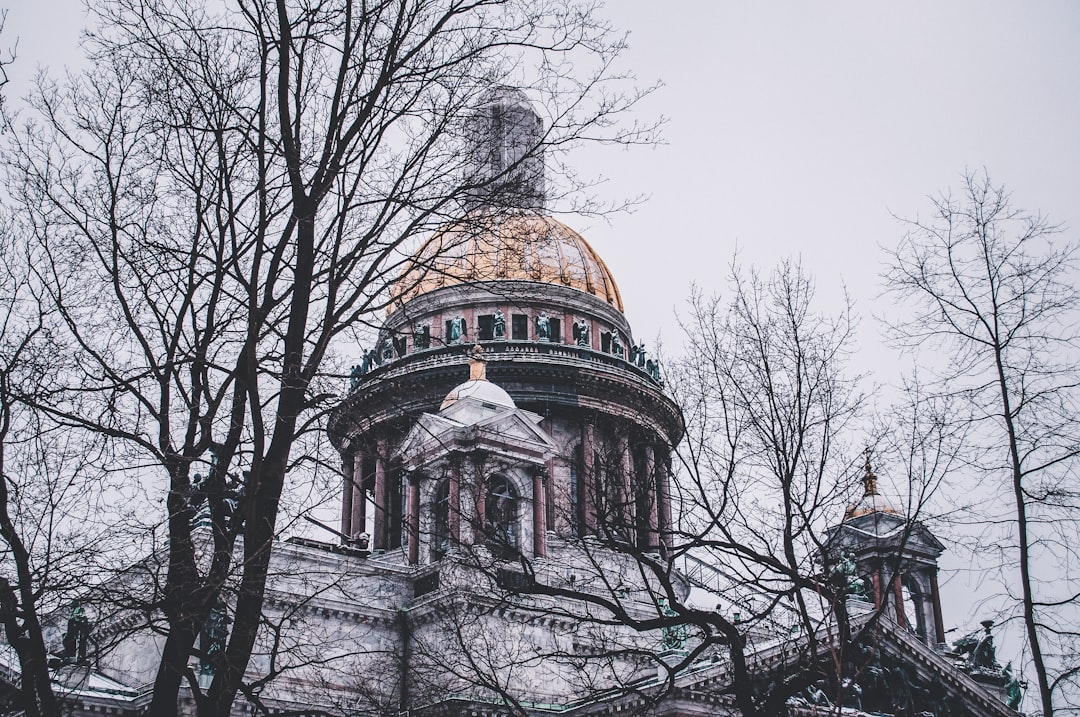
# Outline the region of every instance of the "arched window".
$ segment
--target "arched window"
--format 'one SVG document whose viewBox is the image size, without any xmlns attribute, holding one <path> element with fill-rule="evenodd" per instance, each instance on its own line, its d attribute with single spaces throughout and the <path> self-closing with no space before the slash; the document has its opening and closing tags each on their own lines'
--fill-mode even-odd
<svg viewBox="0 0 1080 717">
<path fill-rule="evenodd" d="M 908 627 L 911 631 L 925 637 L 926 633 L 926 627 L 924 623 L 922 607 L 922 598 L 917 583 L 909 576 L 904 575 L 902 582 L 901 591 L 905 616 Z"/>
<path fill-rule="evenodd" d="M 450 506 L 449 493 L 449 481 L 443 481 L 439 486 L 436 492 L 434 506 L 434 531 L 432 545 L 433 560 L 437 560 L 446 555 L 451 546 L 451 539 L 449 527 Z"/>
<path fill-rule="evenodd" d="M 489 545 L 498 554 L 509 556 L 517 553 L 519 542 L 519 521 L 518 516 L 519 498 L 515 489 L 508 479 L 502 476 L 495 476 L 487 481 L 485 500 L 484 526 Z"/>
</svg>

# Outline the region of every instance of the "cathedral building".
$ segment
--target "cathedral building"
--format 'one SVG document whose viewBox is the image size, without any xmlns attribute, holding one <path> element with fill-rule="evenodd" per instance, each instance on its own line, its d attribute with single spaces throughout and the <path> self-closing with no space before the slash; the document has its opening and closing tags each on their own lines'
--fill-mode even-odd
<svg viewBox="0 0 1080 717">
<path fill-rule="evenodd" d="M 496 212 L 479 192 L 463 217 L 437 230 L 415 251 L 397 282 L 374 348 L 366 353 L 328 427 L 343 473 L 338 540 L 283 539 L 274 552 L 265 625 L 249 669 L 251 684 L 236 712 L 343 715 L 552 715 L 655 714 L 675 717 L 742 714 L 730 694 L 735 672 L 720 649 L 689 660 L 695 636 L 668 618 L 705 583 L 676 568 L 670 539 L 676 519 L 672 452 L 684 432 L 679 409 L 664 388 L 662 370 L 627 322 L 618 285 L 604 261 L 579 233 L 543 211 L 543 157 L 534 155 L 544 125 L 520 91 L 498 87 L 473 118 L 478 176 L 513 199 Z M 869 462 L 864 496 L 829 533 L 826 563 L 850 565 L 851 578 L 866 588 L 846 602 L 852 624 L 866 625 L 873 656 L 841 705 L 812 685 L 785 702 L 789 715 L 1012 715 L 988 634 L 947 651 L 935 563 L 944 547 L 926 528 L 908 523 L 879 497 Z M 62 696 L 77 714 L 136 714 L 146 705 L 163 639 L 152 631 L 133 629 L 132 615 L 96 615 L 89 652 L 72 620 L 55 628 Z M 751 663 L 761 684 L 800 667 L 792 647 L 806 636 L 756 635 Z M 202 652 L 211 655 L 228 632 L 229 606 L 216 610 L 200 641 Z M 213 676 L 208 661 L 195 659 L 190 668 L 203 680 Z"/>
</svg>

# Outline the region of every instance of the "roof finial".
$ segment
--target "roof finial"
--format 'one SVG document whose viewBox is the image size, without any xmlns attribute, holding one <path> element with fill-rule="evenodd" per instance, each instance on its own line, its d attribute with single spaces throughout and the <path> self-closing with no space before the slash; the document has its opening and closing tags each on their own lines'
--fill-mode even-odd
<svg viewBox="0 0 1080 717">
<path fill-rule="evenodd" d="M 863 481 L 864 489 L 864 497 L 870 497 L 879 495 L 877 488 L 877 477 L 874 473 L 871 466 L 871 450 L 868 446 L 864 451 L 865 460 Z"/>
<path fill-rule="evenodd" d="M 486 381 L 486 360 L 483 356 L 483 348 L 478 344 L 473 346 L 469 354 L 470 376 L 470 380 L 475 381 Z"/>
</svg>

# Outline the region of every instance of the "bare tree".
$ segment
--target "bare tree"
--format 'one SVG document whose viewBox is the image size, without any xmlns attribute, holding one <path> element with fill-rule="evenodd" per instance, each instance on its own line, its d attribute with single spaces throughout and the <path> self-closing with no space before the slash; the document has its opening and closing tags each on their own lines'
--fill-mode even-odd
<svg viewBox="0 0 1080 717">
<path fill-rule="evenodd" d="M 634 461 L 626 454 L 637 438 L 625 424 L 593 426 L 594 434 L 617 436 L 609 445 L 603 441 L 588 467 L 573 455 L 561 457 L 593 475 L 582 498 L 591 530 L 549 547 L 547 560 L 531 560 L 497 530 L 474 524 L 472 533 L 487 536 L 449 556 L 487 574 L 489 581 L 472 601 L 473 613 L 454 625 L 475 625 L 486 601 L 498 601 L 491 610 L 534 612 L 574 635 L 546 645 L 533 639 L 533 653 L 492 656 L 491 646 L 462 629 L 439 640 L 457 645 L 471 660 L 457 662 L 472 684 L 487 684 L 491 697 L 515 707 L 521 696 L 505 678 L 512 667 L 546 660 L 572 669 L 569 694 L 591 696 L 619 690 L 639 696 L 645 706 L 672 695 L 678 676 L 705 663 L 725 666 L 720 696 L 746 715 L 785 715 L 791 703 L 818 689 L 835 706 L 854 704 L 856 681 L 864 681 L 866 708 L 915 714 L 915 703 L 870 682 L 868 671 L 879 657 L 869 642 L 887 602 L 854 620 L 845 610 L 856 576 L 843 572 L 832 527 L 845 520 L 848 507 L 866 499 L 859 478 L 867 471 L 862 451 L 868 443 L 877 447 L 878 461 L 897 475 L 895 505 L 886 506 L 901 535 L 894 560 L 883 568 L 883 594 L 901 591 L 902 552 L 933 489 L 950 467 L 957 436 L 947 434 L 948 424 L 929 411 L 879 430 L 870 429 L 868 400 L 848 367 L 854 319 L 848 308 L 831 317 L 814 309 L 814 285 L 797 264 L 786 263 L 768 276 L 733 268 L 727 302 L 694 294 L 684 324 L 688 355 L 667 371 L 668 385 L 683 408 L 686 433 L 673 466 L 656 468 L 663 474 L 671 469 L 670 494 L 675 515 L 656 545 L 642 531 L 641 516 L 650 510 L 638 500 L 637 519 L 623 481 Z M 636 467 L 632 481 L 648 487 L 651 473 Z M 930 689 L 920 710 L 946 698 Z M 571 525 L 582 516 L 563 516 L 562 524 Z M 717 603 L 702 604 L 703 589 Z M 551 680 L 565 679 L 553 668 Z"/>
<path fill-rule="evenodd" d="M 3 325 L 0 329 L 0 536 L 3 540 L 4 571 L 0 576 L 0 610 L 6 639 L 18 656 L 23 671 L 20 700 L 29 715 L 59 715 L 59 705 L 52 691 L 48 665 L 48 658 L 37 608 L 40 604 L 35 594 L 41 579 L 33 547 L 39 534 L 37 527 L 49 523 L 30 509 L 36 500 L 25 501 L 36 482 L 21 474 L 33 461 L 18 466 L 18 458 L 26 455 L 17 449 L 37 443 L 32 418 L 20 412 L 15 387 L 47 380 L 46 357 L 38 353 L 35 338 L 42 327 L 40 321 L 23 324 L 17 304 L 26 299 L 25 273 L 14 271 L 10 260 L 13 247 L 10 223 L 1 228 L 5 270 L 0 276 L 7 305 Z M 55 505 L 62 496 L 57 496 L 53 501 L 43 501 L 41 505 Z M 28 521 L 21 521 L 23 509 L 31 512 Z"/>
<path fill-rule="evenodd" d="M 940 394 L 964 408 L 970 426 L 969 459 L 984 490 L 993 496 L 994 487 L 1008 487 L 1010 499 L 1003 519 L 995 511 L 981 515 L 984 525 L 1008 527 L 1013 539 L 1005 535 L 1007 582 L 1017 587 L 1020 612 L 1044 716 L 1078 705 L 1068 694 L 1080 673 L 1076 624 L 1078 585 L 1074 567 L 1077 534 L 1075 481 L 1080 442 L 1077 420 L 1080 377 L 1076 371 L 1078 307 L 1076 244 L 1059 239 L 1061 229 L 1043 217 L 1014 207 L 1009 193 L 984 172 L 966 174 L 961 191 L 934 196 L 929 217 L 903 220 L 909 231 L 891 254 L 886 279 L 891 291 L 913 309 L 910 316 L 895 324 L 896 336 L 907 345 L 924 348 L 920 357 L 935 374 Z"/>
<path fill-rule="evenodd" d="M 744 637 L 750 633 L 777 634 L 797 628 L 805 637 L 807 655 L 821 654 L 817 639 L 836 639 L 839 653 L 848 648 L 835 621 L 846 595 L 823 578 L 826 528 L 841 519 L 858 466 L 860 420 L 866 418 L 866 398 L 859 389 L 860 377 L 847 374 L 854 320 L 849 308 L 831 318 L 812 309 L 813 284 L 798 265 L 784 264 L 768 277 L 732 268 L 729 302 L 694 295 L 684 329 L 688 337 L 687 356 L 674 374 L 675 391 L 683 407 L 689 434 L 679 454 L 684 470 L 677 495 L 683 517 L 673 542 L 694 559 L 713 567 L 733 598 L 730 612 L 717 618 L 725 629 L 716 636 L 724 641 L 736 670 L 735 683 L 745 686 L 737 701 L 745 714 L 778 714 L 789 698 L 826 675 L 812 668 L 762 691 L 746 667 L 751 653 Z M 842 703 L 838 673 L 828 677 L 836 704 Z"/>
<path fill-rule="evenodd" d="M 117 461 L 134 479 L 157 471 L 165 480 L 166 513 L 159 518 L 168 541 L 161 586 L 144 608 L 164 614 L 166 635 L 149 708 L 154 715 L 176 713 L 181 685 L 189 684 L 201 714 L 228 714 L 239 690 L 262 622 L 267 573 L 288 475 L 314 468 L 304 447 L 341 385 L 341 344 L 386 302 L 411 237 L 474 209 L 478 192 L 493 206 L 535 201 L 511 180 L 519 164 L 587 137 L 627 143 L 647 139 L 647 130 L 613 130 L 610 120 L 639 96 L 624 93 L 612 66 L 622 43 L 590 9 L 562 2 L 440 1 L 361 3 L 247 2 L 222 4 L 187 0 L 116 0 L 94 6 L 100 23 L 85 42 L 94 69 L 61 85 L 43 84 L 31 101 L 35 119 L 7 148 L 9 187 L 42 252 L 35 278 L 79 370 L 57 377 L 57 391 L 20 398 L 59 426 L 108 437 Z M 493 84 L 525 87 L 551 111 L 540 142 L 494 174 L 477 173 L 465 120 Z M 227 648 L 214 656 L 214 681 L 204 690 L 188 666 L 203 628 L 227 584 L 236 586 Z M 200 561 L 192 524 L 208 508 L 213 542 L 209 561 Z"/>
<path fill-rule="evenodd" d="M 7 67 L 15 60 L 15 50 L 0 52 L 0 121 L 6 129 L 7 117 L 4 111 L 4 89 L 9 80 L 7 73 Z M 0 34 L 3 33 L 7 15 L 7 10 L 0 11 Z"/>
</svg>

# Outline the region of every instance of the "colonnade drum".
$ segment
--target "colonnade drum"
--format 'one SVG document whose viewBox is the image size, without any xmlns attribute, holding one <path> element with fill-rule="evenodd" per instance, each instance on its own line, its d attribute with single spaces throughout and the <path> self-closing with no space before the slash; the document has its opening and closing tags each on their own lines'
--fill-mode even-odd
<svg viewBox="0 0 1080 717">
<path fill-rule="evenodd" d="M 455 545 L 484 543 L 528 557 L 545 555 L 549 540 L 575 540 L 595 536 L 660 553 L 671 518 L 670 477 L 671 449 L 681 437 L 682 426 L 677 408 L 663 390 L 660 368 L 643 343 L 636 342 L 622 310 L 621 295 L 605 264 L 580 235 L 562 223 L 532 210 L 477 213 L 434 234 L 418 251 L 395 288 L 393 304 L 374 349 L 354 371 L 351 391 L 331 419 L 331 436 L 344 464 L 340 530 L 352 546 L 374 551 L 400 551 L 412 563 L 437 560 Z M 460 397 L 472 409 L 454 408 Z"/>
</svg>

